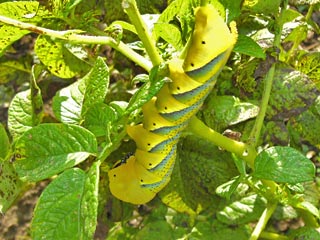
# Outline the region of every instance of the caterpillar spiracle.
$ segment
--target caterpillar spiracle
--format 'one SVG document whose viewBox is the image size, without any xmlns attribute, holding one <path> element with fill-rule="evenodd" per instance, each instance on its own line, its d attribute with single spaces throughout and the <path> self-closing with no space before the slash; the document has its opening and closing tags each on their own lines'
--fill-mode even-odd
<svg viewBox="0 0 320 240">
<path fill-rule="evenodd" d="M 182 132 L 187 125 L 191 117 L 197 112 L 212 89 L 216 81 L 218 75 L 225 64 L 230 54 L 237 39 L 237 32 L 234 24 L 231 27 L 231 32 L 219 13 L 210 5 L 195 8 L 195 25 L 189 49 L 184 60 L 180 59 L 176 59 L 172 60 L 168 63 L 170 72 L 169 76 L 172 81 L 165 84 L 158 94 L 142 107 L 143 116 L 143 120 L 142 124 L 131 126 L 127 126 L 127 134 L 135 141 L 137 148 L 134 154 L 116 164 L 108 173 L 110 190 L 113 195 L 123 201 L 135 204 L 143 204 L 153 199 L 157 193 L 165 187 L 170 180 L 176 156 L 177 143 Z"/>
</svg>

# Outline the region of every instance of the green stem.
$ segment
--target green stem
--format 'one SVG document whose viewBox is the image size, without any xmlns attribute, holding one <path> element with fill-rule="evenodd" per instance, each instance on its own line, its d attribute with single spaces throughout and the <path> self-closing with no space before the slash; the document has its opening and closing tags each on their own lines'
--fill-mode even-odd
<svg viewBox="0 0 320 240">
<path fill-rule="evenodd" d="M 202 121 L 195 117 L 193 117 L 190 121 L 187 130 L 191 131 L 194 134 L 198 136 L 208 140 L 218 146 L 230 152 L 234 153 L 246 161 L 251 168 L 253 168 L 254 160 L 257 154 L 254 148 L 242 142 L 236 141 L 227 137 L 224 136 L 205 125 Z"/>
<path fill-rule="evenodd" d="M 150 71 L 152 67 L 149 61 L 134 51 L 121 41 L 119 44 L 112 38 L 107 36 L 92 36 L 82 35 L 76 34 L 82 31 L 77 30 L 57 31 L 41 27 L 36 26 L 32 24 L 26 23 L 0 15 L 0 22 L 17 27 L 21 29 L 28 30 L 40 34 L 45 35 L 56 38 L 69 41 L 73 43 L 88 44 L 103 44 L 108 45 L 113 48 L 120 52 L 127 57 L 146 70 Z"/>
<path fill-rule="evenodd" d="M 279 20 L 283 19 L 284 15 L 288 5 L 288 0 L 285 0 L 282 2 L 283 6 L 282 5 L 281 10 L 280 14 L 277 17 L 277 18 L 275 22 L 276 23 L 275 28 L 275 34 L 273 44 L 273 46 L 279 49 L 281 46 L 281 38 L 283 29 L 283 25 L 279 25 L 280 21 L 282 23 L 285 21 L 281 21 Z"/>
<path fill-rule="evenodd" d="M 265 84 L 262 100 L 260 107 L 260 110 L 256 119 L 255 122 L 254 126 L 251 132 L 248 144 L 251 146 L 256 147 L 257 144 L 259 139 L 265 116 L 272 87 L 275 69 L 275 64 L 273 64 L 269 70 L 264 80 Z"/>
<path fill-rule="evenodd" d="M 200 2 L 200 6 L 206 6 L 208 4 L 208 0 L 201 0 Z"/>
<path fill-rule="evenodd" d="M 257 153 L 254 147 L 248 144 L 234 140 L 224 136 L 205 125 L 203 122 L 196 117 L 192 117 L 190 121 L 186 130 L 199 137 L 203 138 L 224 149 L 237 155 L 247 163 L 251 169 L 254 169 L 254 161 L 257 155 Z M 277 184 L 275 182 L 267 180 L 261 180 L 267 188 L 267 192 L 266 190 L 265 196 L 268 200 L 272 200 L 275 192 L 277 188 Z"/>
<path fill-rule="evenodd" d="M 275 210 L 277 206 L 277 204 L 268 204 L 267 208 L 265 209 L 260 218 L 254 230 L 251 235 L 250 240 L 257 240 L 259 237 L 261 233 L 264 229 L 268 221 L 272 215 Z"/>
<path fill-rule="evenodd" d="M 140 14 L 136 4 L 135 0 L 123 0 L 122 5 L 128 16 L 131 22 L 134 26 L 140 39 L 142 42 L 152 62 L 153 66 L 161 65 L 162 61 L 162 60 L 158 52 L 157 51 L 155 43 L 148 32 L 147 28 Z"/>
<path fill-rule="evenodd" d="M 309 21 L 312 15 L 314 9 L 314 5 L 312 3 L 309 8 L 305 18 L 307 23 L 307 21 Z"/>
<path fill-rule="evenodd" d="M 261 238 L 275 240 L 289 240 L 289 237 L 275 233 L 269 232 L 265 232 L 265 231 L 261 233 L 260 236 Z"/>
</svg>

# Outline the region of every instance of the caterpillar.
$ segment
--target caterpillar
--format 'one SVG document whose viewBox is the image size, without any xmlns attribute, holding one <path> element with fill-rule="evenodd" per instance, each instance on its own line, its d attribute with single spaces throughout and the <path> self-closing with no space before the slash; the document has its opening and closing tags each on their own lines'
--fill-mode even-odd
<svg viewBox="0 0 320 240">
<path fill-rule="evenodd" d="M 195 25 L 188 51 L 184 59 L 173 59 L 168 64 L 170 72 L 169 77 L 172 81 L 165 84 L 155 97 L 148 102 L 142 107 L 143 119 L 142 123 L 134 126 L 127 126 L 126 130 L 129 136 L 135 141 L 137 148 L 133 155 L 129 155 L 116 164 L 108 173 L 110 191 L 114 196 L 123 201 L 135 204 L 141 204 L 149 202 L 161 190 L 169 183 L 176 156 L 177 143 L 182 132 L 191 118 L 197 112 L 212 89 L 220 72 L 227 60 L 237 39 L 237 33 L 235 25 L 231 25 L 231 32 L 219 14 L 211 4 L 195 8 Z"/>
</svg>

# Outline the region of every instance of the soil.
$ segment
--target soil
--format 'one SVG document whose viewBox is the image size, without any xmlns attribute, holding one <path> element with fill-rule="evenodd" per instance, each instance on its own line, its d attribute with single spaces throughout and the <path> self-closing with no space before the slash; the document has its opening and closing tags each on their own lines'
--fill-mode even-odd
<svg viewBox="0 0 320 240">
<path fill-rule="evenodd" d="M 48 181 L 44 181 L 39 183 L 25 193 L 22 198 L 5 213 L 0 219 L 0 240 L 27 240 L 31 239 L 30 232 L 29 233 L 32 216 L 33 211 L 40 195 L 44 188 L 48 185 Z"/>
</svg>

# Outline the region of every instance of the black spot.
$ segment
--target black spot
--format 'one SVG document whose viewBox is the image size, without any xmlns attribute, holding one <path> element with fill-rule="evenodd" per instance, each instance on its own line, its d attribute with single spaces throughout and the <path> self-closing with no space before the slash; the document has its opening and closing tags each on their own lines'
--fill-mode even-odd
<svg viewBox="0 0 320 240">
<path fill-rule="evenodd" d="M 143 182 L 143 179 L 139 180 L 142 182 Z"/>
<path fill-rule="evenodd" d="M 177 90 L 180 90 L 180 87 L 178 85 Z"/>
<path fill-rule="evenodd" d="M 156 123 L 153 123 L 153 126 L 156 126 Z"/>
<path fill-rule="evenodd" d="M 203 39 L 201 43 L 203 44 L 207 44 L 206 43 Z"/>
<path fill-rule="evenodd" d="M 167 110 L 167 107 L 165 105 L 164 109 Z"/>
<path fill-rule="evenodd" d="M 152 144 L 148 143 L 146 144 L 149 146 Z"/>
<path fill-rule="evenodd" d="M 152 163 L 149 163 L 149 166 L 152 166 Z"/>
<path fill-rule="evenodd" d="M 116 174 L 114 174 L 113 177 L 116 177 Z"/>
<path fill-rule="evenodd" d="M 194 63 L 189 64 L 192 66 L 190 67 L 194 67 Z"/>
</svg>

